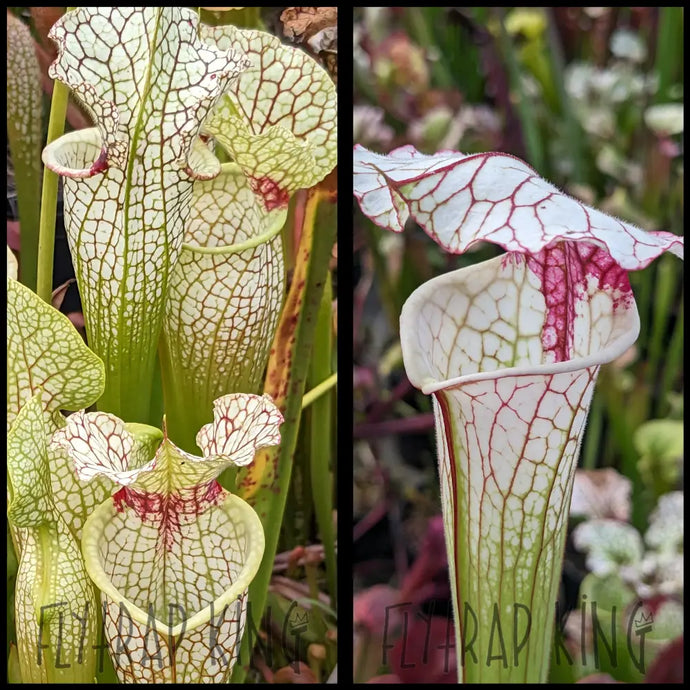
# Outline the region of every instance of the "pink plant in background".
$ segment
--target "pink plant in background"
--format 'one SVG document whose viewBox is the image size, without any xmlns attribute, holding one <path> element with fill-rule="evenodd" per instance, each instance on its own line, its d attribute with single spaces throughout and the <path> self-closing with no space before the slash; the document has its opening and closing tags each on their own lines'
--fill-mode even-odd
<svg viewBox="0 0 690 690">
<path fill-rule="evenodd" d="M 548 671 L 553 622 L 574 473 L 581 439 L 599 366 L 621 356 L 637 339 L 640 321 L 626 271 L 642 269 L 666 250 L 683 257 L 683 239 L 666 232 L 647 232 L 597 211 L 561 193 L 521 160 L 503 153 L 467 155 L 449 151 L 427 156 L 408 146 L 383 156 L 355 146 L 354 192 L 364 213 L 378 225 L 400 233 L 411 216 L 433 240 L 450 253 L 461 253 L 479 242 L 489 241 L 506 249 L 505 255 L 434 278 L 414 291 L 402 309 L 400 327 L 403 358 L 410 381 L 434 400 L 446 541 L 454 603 L 458 661 L 463 680 L 487 682 L 545 682 Z"/>
<path fill-rule="evenodd" d="M 355 652 L 355 679 L 372 683 L 397 682 L 404 683 L 432 682 L 453 683 L 457 677 L 456 661 L 454 653 L 454 633 L 447 616 L 423 613 L 421 606 L 424 602 L 435 597 L 448 598 L 447 588 L 443 591 L 435 580 L 448 569 L 444 552 L 443 518 L 439 515 L 430 519 L 416 559 L 402 580 L 399 590 L 387 585 L 375 585 L 358 593 L 354 600 Z M 371 675 L 383 665 L 389 667 L 391 674 Z"/>
</svg>

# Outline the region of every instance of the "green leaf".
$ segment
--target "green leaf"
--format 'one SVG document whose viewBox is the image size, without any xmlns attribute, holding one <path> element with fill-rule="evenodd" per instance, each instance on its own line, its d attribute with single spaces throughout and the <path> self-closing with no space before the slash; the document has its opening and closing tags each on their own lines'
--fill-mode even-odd
<svg viewBox="0 0 690 690">
<path fill-rule="evenodd" d="M 53 413 L 61 409 L 76 410 L 91 405 L 101 394 L 104 384 L 104 367 L 100 359 L 86 346 L 72 323 L 49 304 L 45 303 L 33 292 L 11 278 L 7 283 L 7 316 L 8 384 L 7 423 L 9 429 L 20 409 L 39 389 L 43 389 L 42 404 L 47 413 Z"/>
<path fill-rule="evenodd" d="M 333 499 L 334 453 L 332 429 L 332 395 L 327 393 L 312 403 L 309 417 L 310 421 L 310 473 L 312 498 L 320 539 L 323 544 L 327 580 L 332 606 L 336 606 L 337 589 L 336 585 L 337 569 L 333 513 Z M 318 314 L 313 352 L 311 360 L 308 382 L 312 388 L 328 378 L 331 373 L 333 351 L 332 284 L 328 274 Z"/>
</svg>

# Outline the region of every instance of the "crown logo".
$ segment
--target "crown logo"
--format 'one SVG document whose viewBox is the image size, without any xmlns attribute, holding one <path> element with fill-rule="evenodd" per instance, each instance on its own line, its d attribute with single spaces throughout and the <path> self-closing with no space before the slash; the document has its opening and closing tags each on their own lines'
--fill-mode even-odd
<svg viewBox="0 0 690 690">
<path fill-rule="evenodd" d="M 296 607 L 293 613 L 290 617 L 290 625 L 293 632 L 299 628 L 303 629 L 308 627 L 308 611 L 303 609 L 301 612 Z"/>
<path fill-rule="evenodd" d="M 635 628 L 639 630 L 639 629 L 644 627 L 651 626 L 653 622 L 653 615 L 651 611 L 647 617 L 642 609 L 640 612 L 639 618 L 636 617 L 634 620 Z"/>
</svg>

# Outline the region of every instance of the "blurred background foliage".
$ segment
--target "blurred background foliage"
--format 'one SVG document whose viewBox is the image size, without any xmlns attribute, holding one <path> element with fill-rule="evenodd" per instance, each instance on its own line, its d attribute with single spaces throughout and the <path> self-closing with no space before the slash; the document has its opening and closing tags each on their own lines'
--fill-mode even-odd
<svg viewBox="0 0 690 690">
<path fill-rule="evenodd" d="M 354 142 L 381 153 L 409 143 L 426 154 L 448 149 L 471 153 L 494 150 L 515 154 L 568 194 L 645 229 L 683 234 L 683 11 L 682 7 L 516 8 L 355 8 L 354 31 Z M 455 682 L 447 658 L 428 657 L 433 644 L 443 646 L 444 630 L 429 623 L 411 642 L 411 621 L 434 620 L 440 606 L 449 609 L 442 542 L 431 540 L 440 508 L 430 399 L 411 387 L 404 373 L 398 338 L 398 319 L 402 305 L 415 288 L 435 275 L 492 257 L 501 250 L 486 244 L 462 256 L 447 256 L 413 222 L 400 236 L 373 226 L 354 205 L 354 508 L 355 680 L 365 681 L 375 676 L 411 683 L 423 664 L 428 678 Z M 569 534 L 564 570 L 561 605 L 572 610 L 584 590 L 622 609 L 640 598 L 658 618 L 658 644 L 650 647 L 644 672 L 630 664 L 553 666 L 551 681 L 572 681 L 602 670 L 620 681 L 673 680 L 682 672 L 682 645 L 663 647 L 682 632 L 682 536 L 663 548 L 654 542 L 656 516 L 662 513 L 682 525 L 683 387 L 683 264 L 672 256 L 663 256 L 646 269 L 630 275 L 643 327 L 637 342 L 623 357 L 601 369 L 581 451 L 578 485 L 588 502 L 572 520 L 594 525 L 577 547 Z M 619 537 L 607 525 L 610 520 L 626 527 L 639 548 L 610 556 L 616 567 L 598 570 L 589 562 L 592 548 L 615 550 Z M 403 616 L 399 605 L 409 601 L 416 615 Z M 384 656 L 381 645 L 397 644 Z"/>
</svg>

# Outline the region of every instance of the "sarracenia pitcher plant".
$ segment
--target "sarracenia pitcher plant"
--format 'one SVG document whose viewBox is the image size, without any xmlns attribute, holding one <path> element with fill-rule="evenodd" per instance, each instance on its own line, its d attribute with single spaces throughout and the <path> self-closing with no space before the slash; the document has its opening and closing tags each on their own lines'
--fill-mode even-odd
<svg viewBox="0 0 690 690">
<path fill-rule="evenodd" d="M 232 81 L 248 64 L 240 52 L 220 51 L 202 42 L 192 11 L 131 8 L 81 8 L 66 14 L 50 31 L 58 47 L 58 57 L 51 67 L 51 75 L 68 85 L 91 112 L 96 126 L 64 135 L 47 146 L 42 156 L 46 166 L 63 177 L 65 225 L 78 279 L 90 347 L 105 361 L 106 387 L 98 407 L 134 422 L 148 422 L 153 376 L 170 271 L 177 261 L 191 202 L 194 180 L 217 177 L 221 164 L 198 135 L 202 123 Z"/>
<path fill-rule="evenodd" d="M 304 390 L 304 375 L 313 337 L 311 310 L 320 303 L 336 232 L 303 231 L 295 274 L 308 276 L 294 286 L 287 281 L 282 246 L 292 193 L 318 184 L 336 164 L 335 84 L 312 57 L 259 30 L 201 25 L 197 12 L 183 8 L 80 8 L 65 13 L 49 30 L 58 54 L 48 73 L 55 79 L 53 117 L 65 101 L 65 84 L 90 116 L 93 126 L 52 139 L 53 119 L 42 158 L 45 166 L 37 290 L 46 301 L 17 281 L 16 261 L 8 248 L 8 436 L 9 522 L 18 565 L 15 593 L 17 648 L 12 657 L 13 681 L 94 682 L 101 619 L 115 670 L 121 682 L 220 682 L 228 680 L 239 651 L 248 605 L 255 597 L 263 607 L 281 523 Z M 65 225 L 83 307 L 88 348 L 70 321 L 47 303 L 53 240 L 45 231 L 50 203 L 50 170 L 62 177 Z M 268 359 L 275 338 L 284 343 L 289 365 L 276 371 Z M 234 480 L 237 466 L 251 473 L 253 490 L 244 492 Z M 21 267 L 33 255 L 22 247 L 18 277 L 33 275 Z M 267 462 L 265 452 L 280 447 L 280 461 Z M 259 572 L 256 594 L 247 589 Z M 256 451 L 263 460 L 250 470 Z"/>
<path fill-rule="evenodd" d="M 214 421 L 201 429 L 196 440 L 204 455 L 198 458 L 176 447 L 159 428 L 127 423 L 108 413 L 79 411 L 64 420 L 57 410 L 94 401 L 103 387 L 103 365 L 84 344 L 69 320 L 13 279 L 8 280 L 8 426 L 9 519 L 19 561 L 16 590 L 17 656 L 22 682 L 93 682 L 97 664 L 99 604 L 94 585 L 101 591 L 105 634 L 116 672 L 122 682 L 221 682 L 228 678 L 238 654 L 246 615 L 247 589 L 263 557 L 264 537 L 261 521 L 248 503 L 221 488 L 215 477 L 228 464 L 243 466 L 252 462 L 256 449 L 280 443 L 282 416 L 268 396 L 229 394 L 216 400 Z M 116 483 L 124 487 L 107 498 Z"/>
<path fill-rule="evenodd" d="M 400 315 L 400 336 L 405 367 L 411 383 L 433 397 L 444 520 L 455 615 L 456 646 L 461 680 L 479 682 L 545 682 L 548 672 L 556 603 L 575 467 L 594 385 L 600 366 L 618 357 L 636 341 L 640 322 L 626 272 L 642 269 L 665 250 L 683 256 L 683 240 L 667 232 L 646 232 L 586 206 L 560 192 L 519 159 L 500 153 L 468 155 L 446 151 L 429 157 L 408 146 L 383 156 L 355 147 L 354 190 L 363 212 L 378 225 L 400 233 L 410 217 L 447 252 L 461 253 L 479 242 L 493 242 L 507 250 L 502 256 L 431 279 L 411 294 Z"/>
<path fill-rule="evenodd" d="M 149 421 L 156 353 L 168 302 L 185 299 L 186 305 L 171 304 L 167 314 L 182 310 L 189 320 L 174 338 L 196 339 L 196 347 L 217 347 L 215 333 L 189 331 L 198 314 L 207 321 L 228 308 L 253 320 L 252 307 L 227 289 L 193 295 L 195 305 L 173 274 L 183 243 L 189 241 L 196 260 L 215 247 L 214 275 L 226 272 L 221 256 L 234 263 L 232 245 L 267 243 L 281 226 L 279 213 L 267 220 L 266 213 L 286 208 L 292 192 L 319 182 L 335 165 L 335 89 L 326 72 L 305 54 L 264 33 L 227 26 L 203 27 L 194 12 L 179 8 L 104 8 L 76 10 L 65 15 L 50 32 L 58 47 L 58 58 L 51 68 L 51 75 L 67 84 L 93 114 L 96 127 L 67 134 L 45 147 L 43 163 L 63 177 L 66 228 L 80 287 L 89 345 L 106 363 L 106 387 L 98 408 L 141 423 Z M 237 172 L 221 174 L 220 162 L 211 150 L 209 138 L 226 148 L 257 197 L 248 204 L 264 209 L 230 221 L 218 211 L 230 202 L 238 209 L 248 198 L 238 199 Z M 260 263 L 268 278 L 249 265 L 230 279 L 224 276 L 217 281 L 224 285 L 252 275 L 274 305 L 284 286 L 280 254 L 275 247 Z M 247 332 L 260 362 L 266 358 L 277 320 L 270 317 L 261 337 Z M 213 184 L 194 192 L 194 184 L 213 180 Z M 194 385 L 186 384 L 184 394 L 195 395 Z M 179 392 L 179 376 L 169 385 Z M 209 191 L 216 208 L 209 207 Z M 207 386 L 204 373 L 198 383 Z"/>
<path fill-rule="evenodd" d="M 201 429 L 196 440 L 204 455 L 199 458 L 180 449 L 156 428 L 133 424 L 129 428 L 115 416 L 100 412 L 71 414 L 64 428 L 53 434 L 52 444 L 64 450 L 74 463 L 78 477 L 86 481 L 101 474 L 124 487 L 92 512 L 83 528 L 82 549 L 86 570 L 102 594 L 106 635 L 118 678 L 125 683 L 226 682 L 237 658 L 246 616 L 248 586 L 258 569 L 264 550 L 263 526 L 253 509 L 243 500 L 221 488 L 215 478 L 226 465 L 249 465 L 257 449 L 280 443 L 278 428 L 284 419 L 268 396 L 231 394 L 216 400 L 214 421 Z"/>
</svg>

